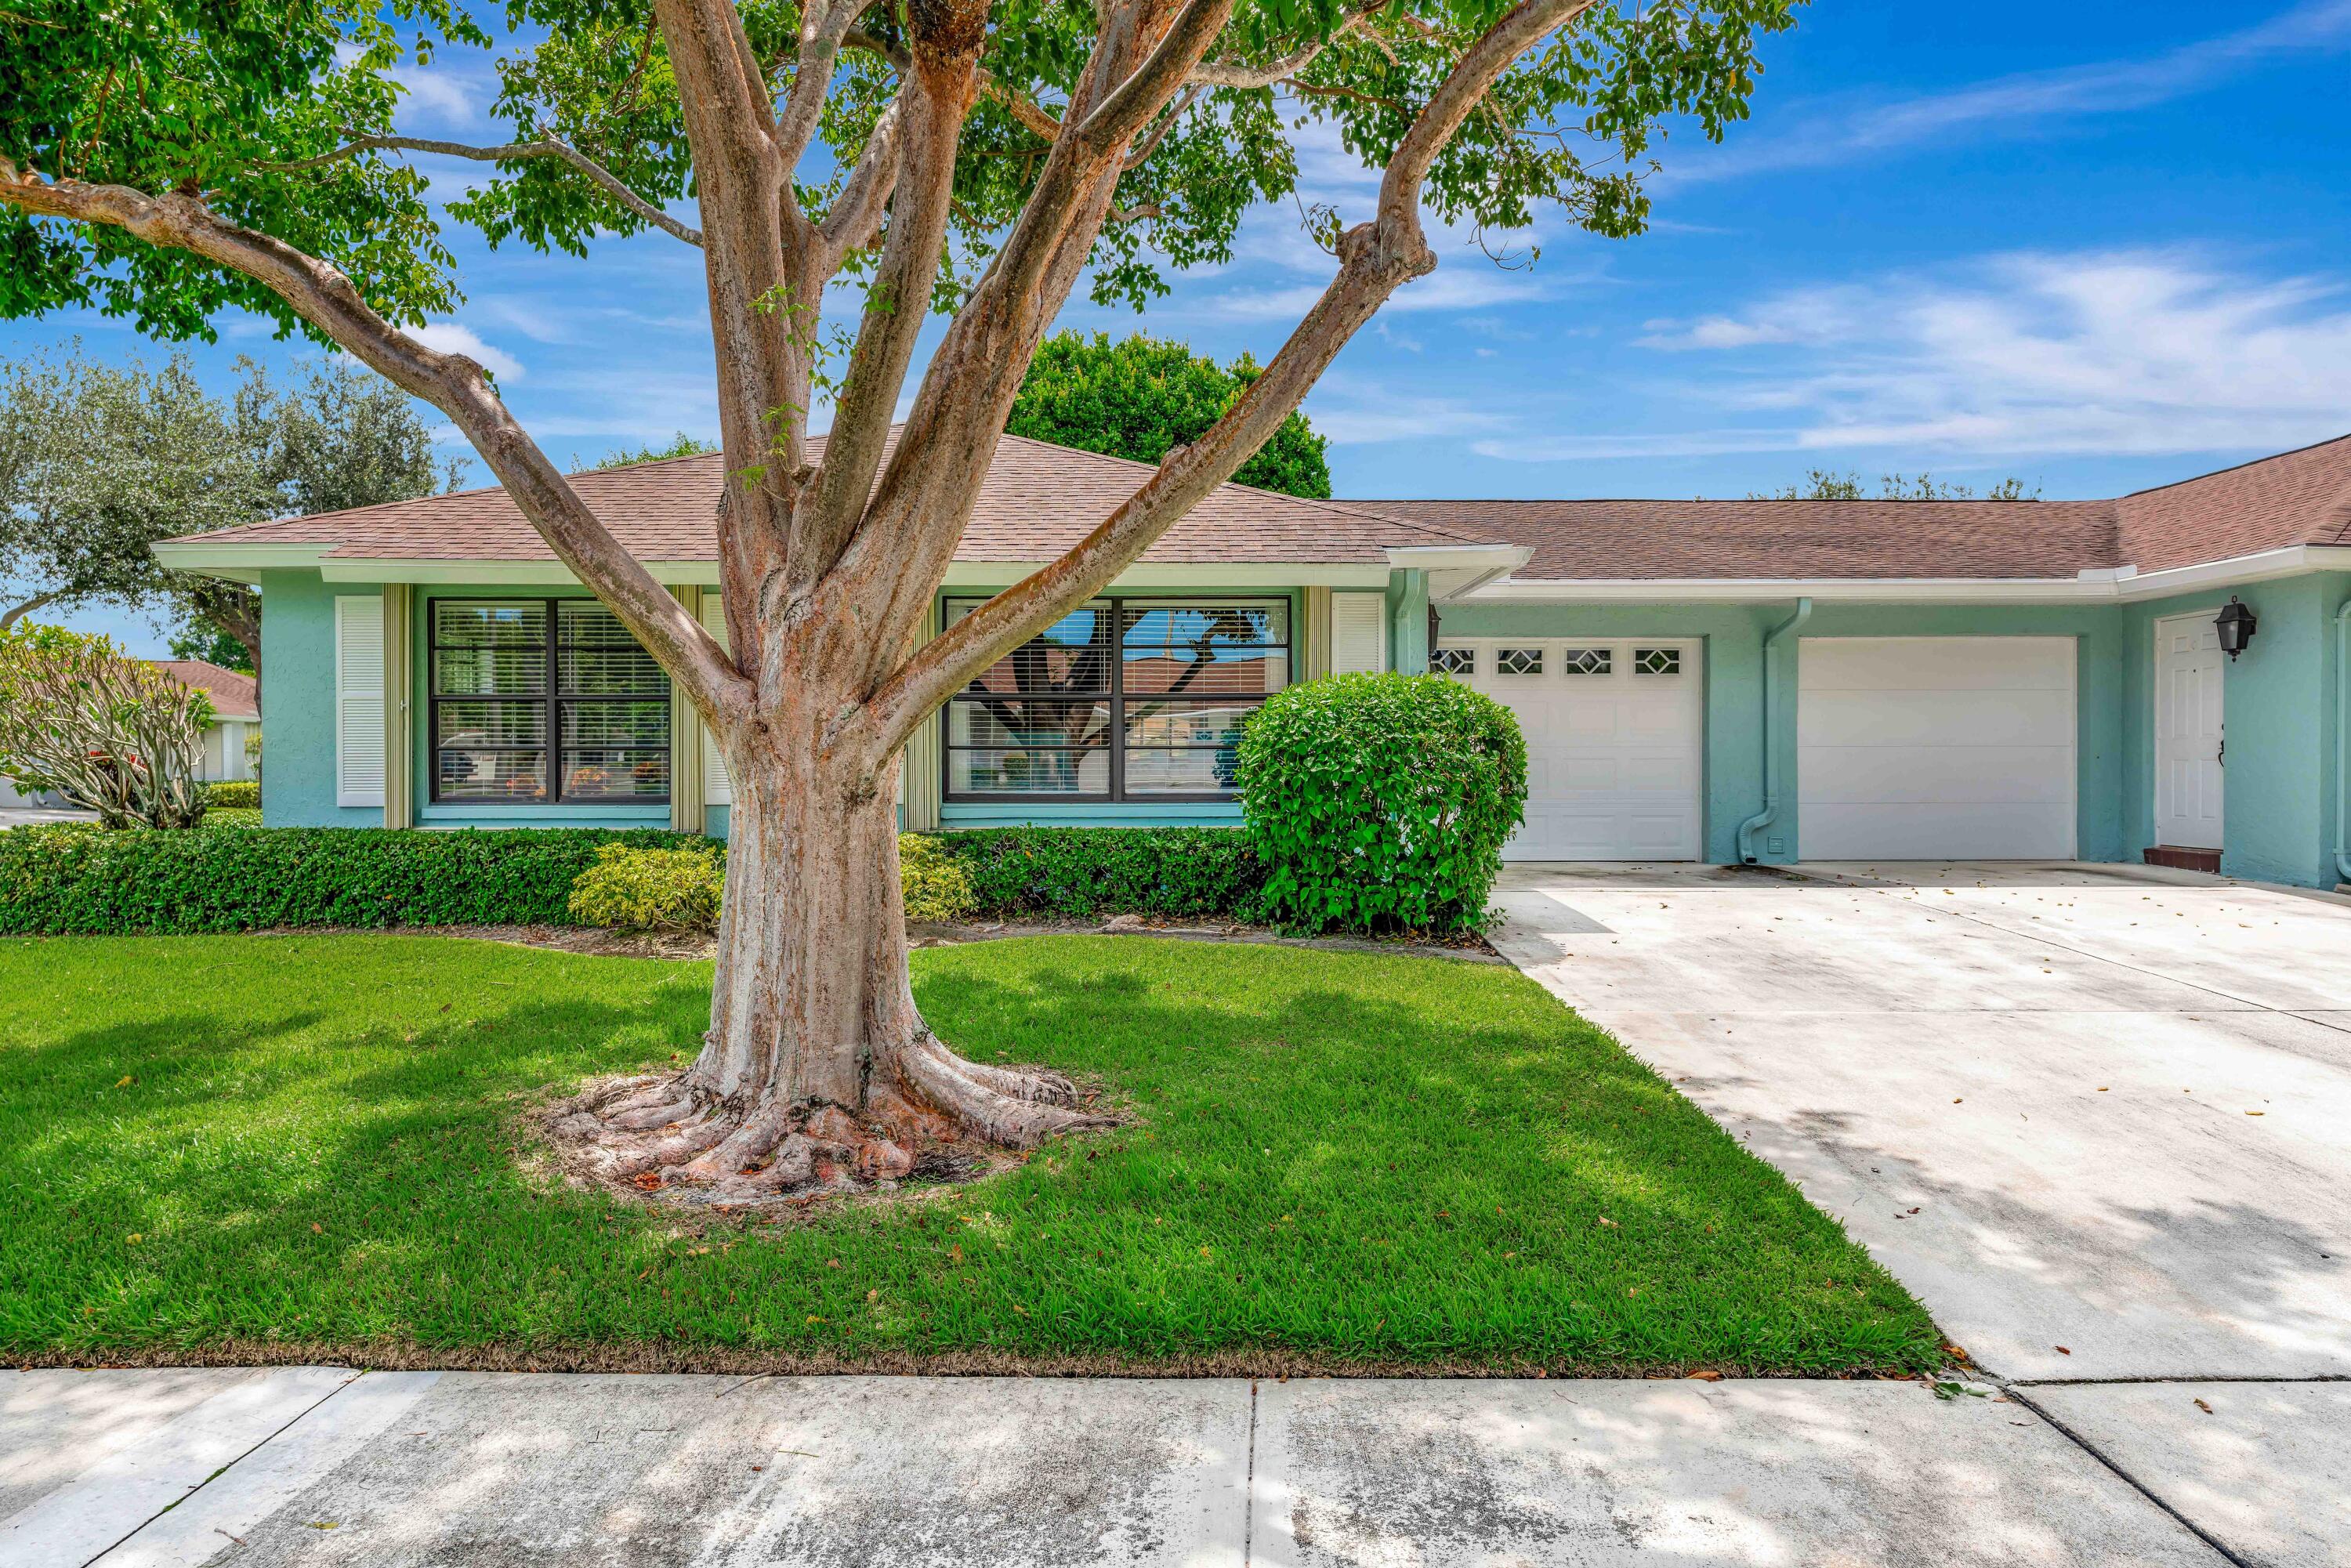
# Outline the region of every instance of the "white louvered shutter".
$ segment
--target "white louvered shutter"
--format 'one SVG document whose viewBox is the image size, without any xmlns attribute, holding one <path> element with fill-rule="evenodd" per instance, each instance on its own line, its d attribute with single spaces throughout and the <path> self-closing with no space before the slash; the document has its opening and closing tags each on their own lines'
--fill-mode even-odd
<svg viewBox="0 0 2351 1568">
<path fill-rule="evenodd" d="M 724 761 L 709 727 L 705 725 L 699 727 L 702 737 L 705 805 L 731 805 L 731 786 Z M 705 589 L 702 595 L 700 614 L 705 627 L 723 648 L 728 645 L 726 621 L 722 603 L 716 591 Z"/>
<path fill-rule="evenodd" d="M 383 601 L 380 594 L 335 597 L 335 679 L 338 806 L 382 808 L 385 801 L 385 707 Z"/>
<path fill-rule="evenodd" d="M 1386 604 L 1384 593 L 1334 591 L 1331 596 L 1331 671 L 1333 674 L 1385 671 L 1388 666 L 1386 637 Z"/>
</svg>

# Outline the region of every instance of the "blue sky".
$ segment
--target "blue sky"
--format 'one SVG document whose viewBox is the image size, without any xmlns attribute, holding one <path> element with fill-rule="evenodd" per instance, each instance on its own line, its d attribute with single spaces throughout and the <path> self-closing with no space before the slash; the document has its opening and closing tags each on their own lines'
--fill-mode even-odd
<svg viewBox="0 0 2351 1568">
<path fill-rule="evenodd" d="M 1686 132 L 1662 148 L 1655 232 L 1625 243 L 1539 228 L 1532 267 L 1498 269 L 1466 235 L 1442 236 L 1439 270 L 1408 287 L 1345 352 L 1308 402 L 1343 497 L 1736 496 L 1799 480 L 1809 468 L 1934 474 L 1980 486 L 2014 474 L 2052 497 L 2116 494 L 2351 431 L 2351 141 L 2339 114 L 2351 53 L 2351 0 L 2075 7 L 1990 0 L 1961 9 L 1823 0 L 1792 34 L 1770 40 L 1754 115 L 1717 147 Z M 699 255 L 660 235 L 603 245 L 587 262 L 486 247 L 453 228 L 469 298 L 434 334 L 491 363 L 517 413 L 559 459 L 716 427 Z M 1073 305 L 1063 326 L 1178 338 L 1217 358 L 1276 349 L 1332 267 L 1286 204 L 1253 214 L 1233 265 L 1186 276 L 1145 315 Z M 413 83 L 402 129 L 455 139 L 491 140 L 487 66 L 453 50 Z M 0 352 L 81 340 L 92 352 L 161 354 L 117 322 L 65 317 L 0 327 Z M 1363 215 L 1376 180 L 1329 142 L 1303 149 L 1309 199 Z M 308 350 L 232 321 L 218 345 L 194 350 L 204 373 L 225 386 L 239 352 L 276 361 Z M 98 611 L 76 619 L 157 649 L 140 619 Z M 426 163 L 453 193 L 477 170 Z"/>
</svg>

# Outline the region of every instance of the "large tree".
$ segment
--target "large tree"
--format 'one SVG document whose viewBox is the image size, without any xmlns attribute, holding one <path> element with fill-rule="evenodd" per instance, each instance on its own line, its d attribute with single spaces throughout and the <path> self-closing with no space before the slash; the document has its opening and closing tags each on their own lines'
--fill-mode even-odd
<svg viewBox="0 0 2351 1568">
<path fill-rule="evenodd" d="M 1171 451 L 1206 434 L 1262 371 L 1246 353 L 1228 368 L 1193 353 L 1186 345 L 1137 334 L 1113 343 L 1107 335 L 1061 332 L 1044 340 L 1028 370 L 1010 410 L 1007 433 L 1156 465 Z M 1332 494 L 1323 437 L 1314 434 L 1301 413 L 1292 413 L 1233 476 L 1236 483 L 1325 500 Z"/>
<path fill-rule="evenodd" d="M 904 1172 L 922 1143 L 962 1136 L 1021 1146 L 1089 1119 L 1061 1076 L 967 1061 L 927 1030 L 909 993 L 893 806 L 902 746 L 927 715 L 1008 653 L 1100 591 L 1278 430 L 1346 343 L 1397 289 L 1437 265 L 1423 218 L 1523 231 L 1545 206 L 1604 236 L 1638 232 L 1661 119 L 1682 115 L 1709 137 L 1746 112 L 1758 35 L 1791 25 L 1789 0 L 510 0 L 497 34 L 446 0 L 16 0 L 0 21 L 0 312 L 94 304 L 164 335 L 204 333 L 215 312 L 240 307 L 333 342 L 447 415 L 558 556 L 647 647 L 708 724 L 733 780 L 729 867 L 708 1036 L 689 1068 L 590 1094 L 558 1132 L 600 1170 L 730 1200 Z M 715 524 L 728 645 L 716 642 L 588 508 L 474 361 L 410 329 L 458 298 L 414 151 L 477 161 L 486 183 L 445 210 L 492 238 L 579 254 L 606 232 L 656 230 L 702 250 L 726 479 Z M 1329 281 L 1246 393 L 1065 553 L 924 643 L 917 635 L 970 516 L 1025 367 L 1072 290 L 1141 303 L 1161 288 L 1160 268 L 1228 259 L 1242 213 L 1294 187 L 1299 135 L 1338 142 L 1378 173 L 1368 211 L 1308 213 L 1334 261 Z M 509 141 L 465 146 L 400 133 L 394 67 L 460 46 L 495 50 Z M 950 318 L 889 441 L 925 317 Z M 820 310 L 835 284 L 861 306 L 836 336 Z M 820 455 L 810 434 L 821 392 L 831 412 Z"/>
</svg>

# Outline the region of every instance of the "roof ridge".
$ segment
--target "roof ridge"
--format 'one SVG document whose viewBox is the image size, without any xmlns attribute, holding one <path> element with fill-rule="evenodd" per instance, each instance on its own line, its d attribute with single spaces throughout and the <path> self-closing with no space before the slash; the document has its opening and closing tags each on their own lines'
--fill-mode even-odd
<svg viewBox="0 0 2351 1568">
<path fill-rule="evenodd" d="M 2338 435 L 2306 444 L 2302 446 L 2251 459 L 2179 479 L 2126 493 L 2116 499 L 2125 500 L 2152 494 L 2312 452 L 2323 447 L 2351 440 L 2351 431 Z"/>
</svg>

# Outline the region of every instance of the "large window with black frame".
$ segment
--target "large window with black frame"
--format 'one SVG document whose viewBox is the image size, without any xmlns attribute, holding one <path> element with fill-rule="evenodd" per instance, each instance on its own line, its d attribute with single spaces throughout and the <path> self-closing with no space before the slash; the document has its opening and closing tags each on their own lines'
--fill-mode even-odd
<svg viewBox="0 0 2351 1568">
<path fill-rule="evenodd" d="M 945 717 L 945 792 L 949 800 L 1219 800 L 1232 797 L 1241 725 L 1267 695 L 1290 684 L 1291 617 L 1289 599 L 1117 598 L 1092 601 L 999 661 L 948 703 Z M 949 625 L 984 601 L 950 599 L 944 607 Z"/>
<path fill-rule="evenodd" d="M 666 675 L 607 608 L 594 599 L 438 599 L 430 605 L 431 800 L 479 804 L 666 803 L 670 794 L 670 686 Z"/>
</svg>

